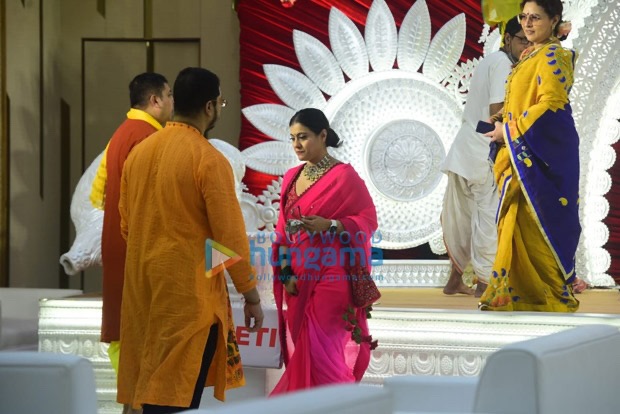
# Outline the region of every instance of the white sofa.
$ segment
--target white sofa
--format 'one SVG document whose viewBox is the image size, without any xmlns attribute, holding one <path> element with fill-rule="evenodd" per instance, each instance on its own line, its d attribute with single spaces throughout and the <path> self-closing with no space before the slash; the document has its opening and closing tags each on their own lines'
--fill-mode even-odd
<svg viewBox="0 0 620 414">
<path fill-rule="evenodd" d="M 15 414 L 32 414 L 36 413 L 59 414 L 97 414 L 97 398 L 92 363 L 87 359 L 71 355 L 22 351 L 20 352 L 0 352 L 0 413 Z"/>
<path fill-rule="evenodd" d="M 588 412 L 602 414 L 619 412 L 620 402 L 620 332 L 617 327 L 606 325 L 583 325 L 576 328 L 506 346 L 489 356 L 480 377 L 444 376 L 404 376 L 387 378 L 383 388 L 360 385 L 346 385 L 319 388 L 268 399 L 263 398 L 228 405 L 214 411 L 194 410 L 187 413 L 207 413 L 230 414 L 248 411 L 253 413 L 348 414 L 378 413 L 382 414 L 427 413 L 560 414 L 580 414 Z"/>
<path fill-rule="evenodd" d="M 13 350 L 38 350 L 38 330 L 39 300 L 45 298 L 58 298 L 83 294 L 81 290 L 69 289 L 49 289 L 27 288 L 0 288 L 0 351 Z"/>
<path fill-rule="evenodd" d="M 217 409 L 208 409 L 190 410 L 183 413 L 206 414 L 210 413 L 225 414 L 251 413 L 256 414 L 293 413 L 298 414 L 387 414 L 392 412 L 392 395 L 384 388 L 352 384 L 325 387 L 322 387 L 271 398 L 262 398 L 239 403 L 233 403 Z"/>
<path fill-rule="evenodd" d="M 451 412 L 511 414 L 550 414 L 615 413 L 620 412 L 620 332 L 616 327 L 607 325 L 584 325 L 576 328 L 529 340 L 508 345 L 489 356 L 479 377 L 451 377 L 405 376 L 388 378 L 384 385 L 394 395 L 394 413 L 430 412 L 441 413 Z"/>
</svg>

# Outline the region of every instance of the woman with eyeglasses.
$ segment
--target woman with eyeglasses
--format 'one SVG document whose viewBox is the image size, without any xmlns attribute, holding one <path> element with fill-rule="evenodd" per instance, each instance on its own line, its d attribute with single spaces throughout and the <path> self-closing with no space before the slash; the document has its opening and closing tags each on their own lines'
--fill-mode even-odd
<svg viewBox="0 0 620 414">
<path fill-rule="evenodd" d="M 521 3 L 522 14 L 518 15 L 525 34 L 532 45 L 524 51 L 519 62 L 508 77 L 503 112 L 495 118 L 496 129 L 486 135 L 501 145 L 494 164 L 494 173 L 500 195 L 500 205 L 497 216 L 498 234 L 498 250 L 488 286 L 479 303 L 482 310 L 575 312 L 580 304 L 573 294 L 572 282 L 575 278 L 575 254 L 581 231 L 579 220 L 579 139 L 572 116 L 569 95 L 572 84 L 576 53 L 561 46 L 557 36 L 563 9 L 561 0 L 526 0 Z"/>
<path fill-rule="evenodd" d="M 289 125 L 292 148 L 302 164 L 289 170 L 284 176 L 281 193 L 280 214 L 276 229 L 276 239 L 271 249 L 274 254 L 274 296 L 276 300 L 280 327 L 282 352 L 286 370 L 272 392 L 273 395 L 324 385 L 360 381 L 369 363 L 371 348 L 375 346 L 368 331 L 367 320 L 367 308 L 356 303 L 350 275 L 370 274 L 372 236 L 377 227 L 376 209 L 364 182 L 350 164 L 340 162 L 328 153 L 327 147 L 338 147 L 341 141 L 321 110 L 313 108 L 299 110 L 291 119 Z"/>
</svg>

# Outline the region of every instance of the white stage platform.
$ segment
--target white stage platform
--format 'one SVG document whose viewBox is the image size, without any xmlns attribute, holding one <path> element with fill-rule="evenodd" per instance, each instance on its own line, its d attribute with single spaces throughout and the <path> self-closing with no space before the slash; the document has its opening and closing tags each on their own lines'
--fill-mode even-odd
<svg viewBox="0 0 620 414">
<path fill-rule="evenodd" d="M 552 333 L 579 325 L 602 323 L 620 327 L 620 315 L 588 314 L 508 313 L 483 312 L 472 310 L 452 310 L 401 308 L 378 308 L 373 313 L 373 318 L 369 321 L 373 337 L 379 340 L 379 346 L 373 353 L 371 362 L 363 382 L 380 385 L 386 377 L 397 375 L 479 375 L 489 354 L 506 344 Z M 45 352 L 57 352 L 83 356 L 91 360 L 95 369 L 100 414 L 120 413 L 120 406 L 115 402 L 116 392 L 116 380 L 107 355 L 107 344 L 99 343 L 101 312 L 101 298 L 73 298 L 41 301 L 39 328 L 39 350 Z M 256 397 L 268 392 L 280 374 L 279 370 L 260 367 L 247 352 L 253 355 L 266 350 L 246 349 L 244 359 L 247 369 L 248 387 L 228 393 L 228 400 L 238 400 Z M 212 398 L 206 397 L 202 404 L 207 406 L 217 404 Z M 249 339 L 248 348 L 256 347 L 256 341 Z M 262 346 L 269 346 L 269 341 L 263 341 Z M 210 395 L 211 391 L 207 389 L 205 396 Z M 275 311 L 272 306 L 267 312 Z"/>
</svg>

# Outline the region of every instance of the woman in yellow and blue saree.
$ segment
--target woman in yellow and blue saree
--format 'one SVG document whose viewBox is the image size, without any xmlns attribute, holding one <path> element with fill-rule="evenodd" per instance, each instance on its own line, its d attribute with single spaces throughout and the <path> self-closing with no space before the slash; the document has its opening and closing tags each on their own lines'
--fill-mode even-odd
<svg viewBox="0 0 620 414">
<path fill-rule="evenodd" d="M 579 205 L 579 139 L 572 116 L 568 97 L 573 81 L 573 74 L 576 55 L 574 51 L 562 48 L 555 35 L 562 16 L 562 0 L 526 0 L 521 3 L 522 12 L 519 16 L 525 35 L 533 45 L 524 51 L 520 61 L 514 68 L 507 81 L 505 102 L 501 122 L 497 122 L 495 131 L 488 134 L 500 147 L 495 160 L 494 173 L 500 196 L 500 203 L 497 214 L 498 236 L 498 250 L 489 284 L 480 301 L 480 310 L 575 312 L 580 304 L 573 294 L 571 283 L 575 277 L 575 254 L 581 231 L 578 213 Z"/>
</svg>

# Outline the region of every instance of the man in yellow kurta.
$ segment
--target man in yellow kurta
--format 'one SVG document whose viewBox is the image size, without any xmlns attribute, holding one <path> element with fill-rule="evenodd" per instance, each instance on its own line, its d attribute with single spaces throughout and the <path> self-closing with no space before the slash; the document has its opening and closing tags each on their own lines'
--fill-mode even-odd
<svg viewBox="0 0 620 414">
<path fill-rule="evenodd" d="M 246 323 L 251 332 L 261 328 L 263 316 L 249 255 L 249 245 L 239 204 L 236 198 L 232 170 L 224 156 L 205 139 L 206 132 L 213 128 L 225 103 L 221 96 L 218 77 L 204 68 L 186 68 L 180 72 L 174 85 L 175 120 L 133 149 L 124 166 L 119 207 L 121 215 L 121 231 L 127 242 L 127 250 L 121 319 L 121 347 L 118 384 L 118 402 L 144 408 L 144 414 L 171 413 L 198 406 L 205 385 L 215 385 L 214 396 L 223 401 L 225 389 L 245 384 L 234 334 L 229 298 L 223 272 L 206 272 L 205 241 L 209 239 L 235 252 L 242 259 L 228 269 L 237 290 L 244 295 Z"/>
</svg>

